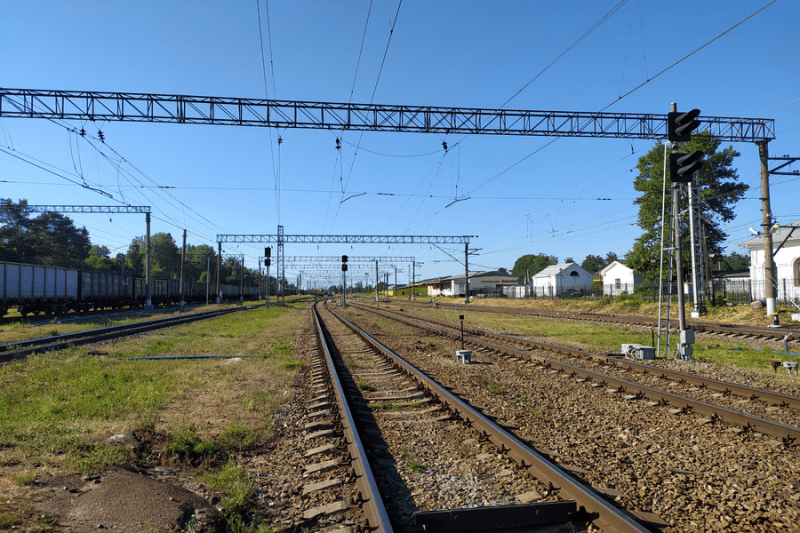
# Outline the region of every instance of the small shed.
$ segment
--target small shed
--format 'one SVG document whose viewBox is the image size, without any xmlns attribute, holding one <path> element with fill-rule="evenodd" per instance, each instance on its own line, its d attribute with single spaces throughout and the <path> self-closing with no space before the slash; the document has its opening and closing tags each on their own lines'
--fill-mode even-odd
<svg viewBox="0 0 800 533">
<path fill-rule="evenodd" d="M 774 263 L 776 268 L 778 291 L 778 299 L 800 299 L 800 221 L 789 226 L 779 227 L 772 235 Z M 758 236 L 739 245 L 747 249 L 750 254 L 750 277 L 752 284 L 752 298 L 758 300 L 766 299 L 764 266 L 765 260 L 763 237 Z"/>
<path fill-rule="evenodd" d="M 629 267 L 618 261 L 614 261 L 599 271 L 603 280 L 603 294 L 615 296 L 623 293 L 632 294 L 636 286 L 640 285 L 643 281 L 642 277 L 636 270 Z"/>
<path fill-rule="evenodd" d="M 570 293 L 583 290 L 588 293 L 591 289 L 591 285 L 593 280 L 593 275 L 574 262 L 548 266 L 533 277 L 532 289 L 537 296 L 550 296 L 567 292 Z"/>
</svg>

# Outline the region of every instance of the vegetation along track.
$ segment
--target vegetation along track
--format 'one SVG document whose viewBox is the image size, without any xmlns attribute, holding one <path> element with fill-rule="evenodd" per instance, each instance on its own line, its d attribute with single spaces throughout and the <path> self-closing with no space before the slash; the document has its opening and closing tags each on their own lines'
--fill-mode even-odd
<svg viewBox="0 0 800 533">
<path fill-rule="evenodd" d="M 153 320 L 52 336 L 0 345 L 0 363 L 6 363 L 17 359 L 21 359 L 33 354 L 66 349 L 72 346 L 89 344 L 145 333 L 151 331 L 218 317 L 231 313 L 252 308 L 253 307 L 234 307 L 186 315 L 162 318 Z"/>
<path fill-rule="evenodd" d="M 323 323 L 348 399 L 376 478 L 375 483 L 384 497 L 393 528 L 397 530 L 426 531 L 468 531 L 459 521 L 465 521 L 477 530 L 492 525 L 496 532 L 525 526 L 529 532 L 548 523 L 567 525 L 569 531 L 591 529 L 592 523 L 606 531 L 648 531 L 630 513 L 609 503 L 601 492 L 615 493 L 612 489 L 591 487 L 581 483 L 467 401 L 446 389 L 351 323 L 326 308 Z M 641 512 L 645 519 L 655 518 Z"/>
<path fill-rule="evenodd" d="M 444 303 L 435 303 L 437 307 L 442 309 L 475 312 L 510 314 L 571 321 L 589 321 L 612 325 L 625 325 L 633 327 L 650 329 L 658 326 L 658 318 L 647 317 L 614 315 L 563 310 L 533 309 L 524 309 L 508 307 Z M 783 326 L 776 328 L 757 326 L 748 326 L 706 322 L 693 320 L 686 320 L 687 327 L 699 333 L 714 336 L 722 339 L 751 341 L 760 340 L 796 342 L 800 340 L 800 327 L 794 326 Z M 416 301 L 405 301 L 401 304 L 422 307 L 430 307 L 430 304 Z M 677 319 L 673 319 L 671 331 L 677 332 Z"/>
<path fill-rule="evenodd" d="M 510 357 L 528 357 L 550 368 L 569 373 L 577 379 L 615 387 L 620 394 L 636 395 L 637 399 L 649 398 L 664 406 L 670 405 L 684 412 L 691 411 L 705 415 L 712 421 L 724 421 L 746 429 L 753 429 L 781 439 L 788 445 L 800 438 L 800 429 L 796 426 L 800 417 L 800 397 L 667 369 L 614 357 L 594 354 L 571 348 L 539 342 L 521 337 L 501 334 L 466 326 L 464 330 L 470 337 L 464 340 L 477 350 L 492 351 Z M 377 310 L 371 306 L 363 307 L 379 314 L 442 334 L 459 337 L 461 326 L 447 321 L 383 309 Z M 596 372 L 585 372 L 587 364 L 600 369 Z"/>
<path fill-rule="evenodd" d="M 607 376 L 588 379 L 590 371 L 555 361 L 543 362 L 544 357 L 495 345 L 473 353 L 473 365 L 454 362 L 453 352 L 461 347 L 459 339 L 366 312 L 370 307 L 349 305 L 345 313 L 353 322 L 447 387 L 495 416 L 497 421 L 583 483 L 604 488 L 605 494 L 622 507 L 655 513 L 664 520 L 663 531 L 763 531 L 792 530 L 800 516 L 800 476 L 797 445 L 772 436 L 746 422 L 748 430 L 728 418 L 729 409 L 697 401 L 688 410 L 688 399 L 657 389 L 641 394 L 628 392 L 647 390 L 636 384 L 625 385 L 627 392 L 620 392 L 617 379 Z M 668 399 L 670 405 L 644 399 L 647 393 Z M 775 428 L 794 431 L 798 428 L 766 420 Z M 703 411 L 707 409 L 724 415 L 722 422 Z"/>
</svg>

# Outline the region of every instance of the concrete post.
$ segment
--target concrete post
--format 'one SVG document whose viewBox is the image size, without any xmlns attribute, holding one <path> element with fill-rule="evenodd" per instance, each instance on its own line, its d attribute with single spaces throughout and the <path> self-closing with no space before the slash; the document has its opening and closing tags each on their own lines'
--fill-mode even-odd
<svg viewBox="0 0 800 533">
<path fill-rule="evenodd" d="M 220 302 L 220 281 L 221 259 L 221 253 L 222 251 L 221 246 L 221 242 L 219 242 L 218 245 L 217 263 L 216 282 L 216 303 L 219 304 Z"/>
<path fill-rule="evenodd" d="M 777 283 L 773 254 L 773 246 L 771 230 L 772 224 L 772 219 L 770 201 L 768 162 L 768 141 L 766 140 L 758 143 L 761 168 L 762 210 L 762 228 L 764 243 L 764 272 L 766 303 L 766 316 L 773 316 L 777 309 L 776 305 Z"/>
<path fill-rule="evenodd" d="M 151 260 L 150 231 L 150 227 L 151 219 L 149 211 L 146 215 L 146 271 L 145 275 L 146 291 L 146 295 L 145 310 L 150 311 L 154 309 L 152 304 L 151 281 Z"/>
<path fill-rule="evenodd" d="M 184 228 L 183 233 L 183 242 L 181 256 L 180 279 L 180 296 L 179 307 L 184 307 L 184 272 L 186 249 L 186 240 L 187 232 Z"/>
</svg>

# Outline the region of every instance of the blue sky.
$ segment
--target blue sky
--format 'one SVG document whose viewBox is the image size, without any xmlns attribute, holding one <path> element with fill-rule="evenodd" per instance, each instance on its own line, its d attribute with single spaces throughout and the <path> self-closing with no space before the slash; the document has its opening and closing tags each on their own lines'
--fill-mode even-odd
<svg viewBox="0 0 800 533">
<path fill-rule="evenodd" d="M 707 116 L 776 118 L 776 139 L 770 143 L 770 155 L 800 155 L 799 2 L 781 0 L 625 98 L 618 98 L 751 15 L 770 1 L 503 1 L 375 1 L 370 11 L 369 1 L 142 1 L 134 2 L 5 0 L 0 21 L 1 87 L 13 88 L 110 91 L 408 105 L 497 108 L 519 109 L 597 111 L 609 105 L 614 112 L 666 113 L 674 101 L 682 111 L 697 107 Z M 511 268 L 519 255 L 544 253 L 581 262 L 587 254 L 627 253 L 638 234 L 632 169 L 655 141 L 562 138 L 546 147 L 549 138 L 344 132 L 341 151 L 335 149 L 336 132 L 194 125 L 116 123 L 55 123 L 41 119 L 0 119 L 0 147 L 107 193 L 101 195 L 0 152 L 0 196 L 37 204 L 152 205 L 154 212 L 153 233 L 166 230 L 178 240 L 185 226 L 190 244 L 213 244 L 217 233 L 275 234 L 278 222 L 291 234 L 477 235 L 470 246 L 482 249 L 470 262 L 475 270 Z M 425 263 L 417 272 L 418 278 L 463 272 L 447 253 L 462 258 L 463 246 L 329 245 L 286 245 L 286 255 L 404 255 Z M 736 211 L 737 219 L 724 228 L 730 235 L 729 253 L 761 223 L 758 148 L 737 142 L 739 178 L 753 187 Z M 74 215 L 77 224 L 88 228 L 93 242 L 122 252 L 133 237 L 144 234 L 144 221 L 137 215 Z M 800 179 L 775 176 L 772 189 L 774 215 L 781 224 L 800 220 Z M 226 252 L 247 254 L 247 265 L 254 267 L 263 245 L 225 245 Z M 520 92 L 535 77 L 619 3 L 619 9 Z M 107 159 L 88 142 L 100 129 L 105 134 Z M 266 85 L 259 34 L 258 7 L 261 13 Z M 88 131 L 87 139 L 68 132 L 64 125 Z M 471 199 L 445 206 L 465 195 Z"/>
</svg>

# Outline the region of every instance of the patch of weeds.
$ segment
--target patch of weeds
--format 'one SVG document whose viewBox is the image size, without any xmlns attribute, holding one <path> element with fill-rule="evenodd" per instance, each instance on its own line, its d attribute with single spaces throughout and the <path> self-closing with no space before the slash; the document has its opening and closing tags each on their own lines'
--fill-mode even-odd
<svg viewBox="0 0 800 533">
<path fill-rule="evenodd" d="M 479 379 L 480 383 L 486 384 L 490 384 L 492 382 L 487 378 L 483 377 Z"/>
<path fill-rule="evenodd" d="M 520 397 L 518 398 L 513 400 L 510 402 L 516 405 L 524 404 L 526 402 L 526 398 L 524 397 Z"/>
<path fill-rule="evenodd" d="M 248 510 L 254 505 L 254 490 L 245 473 L 238 469 L 234 462 L 228 462 L 218 470 L 201 476 L 201 480 L 211 489 L 225 494 L 222 504 L 225 509 L 224 515 L 230 531 L 248 531 L 243 516 L 247 516 Z"/>
<path fill-rule="evenodd" d="M 277 358 L 284 358 L 288 357 L 292 355 L 293 347 L 293 343 L 278 342 L 273 345 L 273 349 L 270 355 Z"/>
<path fill-rule="evenodd" d="M 436 349 L 436 347 L 435 343 L 431 341 L 432 342 L 428 342 L 427 347 L 427 348 L 432 350 L 435 349 Z"/>
<path fill-rule="evenodd" d="M 360 381 L 357 383 L 358 389 L 370 392 L 375 392 L 377 389 L 373 386 L 368 383 L 363 381 Z"/>
<path fill-rule="evenodd" d="M 500 387 L 496 385 L 492 385 L 490 388 L 490 391 L 494 394 L 503 394 L 503 389 Z"/>
<path fill-rule="evenodd" d="M 283 368 L 290 371 L 298 369 L 302 367 L 304 364 L 300 361 L 283 361 L 282 364 Z"/>
<path fill-rule="evenodd" d="M 399 451 L 403 453 L 407 453 L 410 452 L 410 448 L 408 446 L 402 445 L 398 448 L 399 450 Z"/>
<path fill-rule="evenodd" d="M 77 472 L 86 473 L 101 471 L 106 469 L 112 465 L 124 461 L 126 458 L 124 452 L 117 447 L 106 446 L 101 443 L 92 444 L 78 447 L 69 454 L 67 460 Z"/>
<path fill-rule="evenodd" d="M 223 446 L 237 448 L 242 448 L 255 442 L 256 437 L 253 431 L 247 426 L 238 422 L 232 422 L 224 428 L 220 436 L 220 441 Z"/>
<path fill-rule="evenodd" d="M 13 473 L 9 475 L 10 479 L 17 485 L 26 485 L 32 483 L 36 477 L 35 472 L 24 471 L 19 473 Z"/>
<path fill-rule="evenodd" d="M 57 336 L 60 334 L 58 330 L 56 329 L 52 329 L 47 331 L 47 336 Z"/>
<path fill-rule="evenodd" d="M 414 409 L 422 407 L 423 407 L 427 404 L 424 402 L 414 402 L 410 404 L 409 403 L 409 407 Z"/>
<path fill-rule="evenodd" d="M 391 410 L 399 410 L 400 406 L 396 404 L 389 402 L 380 402 L 368 404 L 368 408 L 377 410 L 379 409 L 384 410 L 382 409 Z"/>
<path fill-rule="evenodd" d="M 34 525 L 29 531 L 32 533 L 45 533 L 55 531 L 55 525 L 57 521 L 57 517 L 47 517 L 43 515 L 39 515 L 33 519 Z"/>
<path fill-rule="evenodd" d="M 366 365 L 361 365 L 357 363 L 353 362 L 347 362 L 346 361 L 345 366 L 350 369 L 365 369 L 370 368 Z"/>
<path fill-rule="evenodd" d="M 212 440 L 201 440 L 197 435 L 196 430 L 189 428 L 173 431 L 171 435 L 172 441 L 169 445 L 168 449 L 174 453 L 185 457 L 190 460 L 196 457 L 201 457 L 213 455 L 222 447 Z"/>
<path fill-rule="evenodd" d="M 408 464 L 407 469 L 413 472 L 420 473 L 425 472 L 428 467 L 422 463 L 419 459 L 411 457 Z"/>
<path fill-rule="evenodd" d="M 531 406 L 530 409 L 531 413 L 540 418 L 545 418 L 547 415 L 543 407 L 539 406 Z"/>
</svg>

